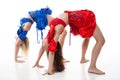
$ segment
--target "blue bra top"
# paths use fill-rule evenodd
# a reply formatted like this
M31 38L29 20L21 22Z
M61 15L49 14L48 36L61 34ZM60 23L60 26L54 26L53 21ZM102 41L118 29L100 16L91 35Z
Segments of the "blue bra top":
M20 21L20 25L22 25L27 22L31 22L29 23L33 24L33 21L31 19L27 18L22 18Z
M20 21L20 25L18 31L17 29L17 34L19 38L23 41L25 41L26 37L28 31L22 29L22 25L27 22L31 22L29 23L33 24L32 20L31 20L28 18L22 18Z

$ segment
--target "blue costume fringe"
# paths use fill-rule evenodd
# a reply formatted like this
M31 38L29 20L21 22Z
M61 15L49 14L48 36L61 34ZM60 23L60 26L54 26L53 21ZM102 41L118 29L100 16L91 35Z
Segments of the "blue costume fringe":
M48 14L51 15L52 14L52 10L47 7L48 8L41 8L40 10L32 11L28 12L32 19L36 22L37 36L37 40L38 44L40 41L38 39L38 30L42 31L41 32L41 39L43 39L43 34L42 30L45 29L45 28L48 24L47 16Z

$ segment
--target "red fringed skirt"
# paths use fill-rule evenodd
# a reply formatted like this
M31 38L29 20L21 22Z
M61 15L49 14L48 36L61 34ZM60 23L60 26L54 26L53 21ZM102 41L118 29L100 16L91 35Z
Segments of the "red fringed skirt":
M89 38L93 35L96 25L96 20L95 16L93 12L88 10L78 10L74 11L66 11L64 12L69 14L68 15L69 20L68 18L70 27L70 32L74 35L78 35L79 34L84 38Z

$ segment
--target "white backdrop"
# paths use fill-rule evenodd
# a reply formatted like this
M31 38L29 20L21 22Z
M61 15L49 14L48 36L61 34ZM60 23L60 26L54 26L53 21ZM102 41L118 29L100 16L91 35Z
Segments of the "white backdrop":
M55 17L65 10L73 10L84 9L88 9L92 10L95 14L96 15L97 23L99 26L106 40L106 42L101 52L102 57L101 55L100 59L106 61L110 60L111 57L115 57L111 59L119 59L120 53L120 46L119 48L120 42L120 35L119 37L120 31L120 17L119 0L2 0L4 1L0 1L0 22L1 26L0 33L0 65L10 62L14 60L14 45L16 32L18 28L20 18L24 17L25 14L29 11L39 9L42 7L44 7L49 6L53 11L52 17L53 16ZM80 59L81 45L83 39L80 37L74 37L72 36L71 44L72 44L71 46L67 45L69 44L69 32L68 33L68 34L65 41L64 52L65 57L69 59L76 59L76 61ZM30 40L30 55L31 55L29 59L34 61L36 60L38 54L39 46L42 44L37 44L36 39L36 33L35 24L34 24L31 29L28 33L28 36ZM90 45L88 51L90 53L91 50L95 42L96 41L92 38L91 37ZM73 53L74 51L74 55L79 55L78 58L74 58ZM106 60L106 57L110 57L110 58ZM67 29L69 31L69 28L68 26ZM90 57L90 56L88 53L88 57ZM46 33L47 31L48 30L44 31Z

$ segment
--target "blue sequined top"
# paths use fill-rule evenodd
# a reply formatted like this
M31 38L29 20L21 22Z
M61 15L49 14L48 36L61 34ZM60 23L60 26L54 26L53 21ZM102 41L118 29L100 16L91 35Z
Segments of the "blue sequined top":
M39 30L41 30L46 29L44 28L48 25L47 14L51 15L52 14L52 10L48 8L41 8L40 10L32 11L28 12L31 17L36 23L36 28Z
M28 18L22 18L20 21L20 25L18 31L17 29L17 34L19 38L23 41L25 41L26 37L28 31L22 29L23 24L27 22L31 22L29 23L33 24L32 20L31 20Z

